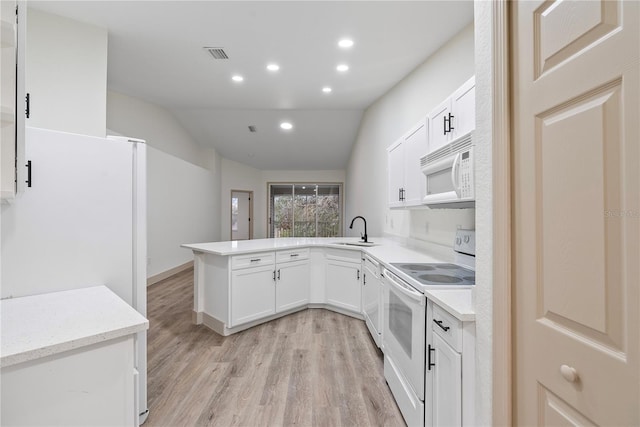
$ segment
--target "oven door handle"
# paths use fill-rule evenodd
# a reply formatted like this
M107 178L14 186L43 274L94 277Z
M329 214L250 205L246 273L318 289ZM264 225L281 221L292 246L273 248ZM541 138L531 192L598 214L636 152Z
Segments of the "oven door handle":
M400 279L396 279L394 275L386 270L384 275L388 281L395 289L399 291L404 295L419 303L422 306L426 304L425 297L423 294L418 292L411 287L407 284L403 283Z

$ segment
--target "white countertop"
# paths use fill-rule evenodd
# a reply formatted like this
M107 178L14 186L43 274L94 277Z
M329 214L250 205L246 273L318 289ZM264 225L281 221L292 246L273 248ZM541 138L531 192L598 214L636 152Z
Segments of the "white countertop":
M97 343L139 332L148 329L149 321L104 285L86 288L10 299L0 300L1 324L0 357L0 366L5 367Z
M461 321L475 321L475 315L472 302L472 289L428 289L404 274L390 263L426 263L453 262L453 253L447 258L446 254L431 254L424 251L407 247L391 239L377 237L369 238L376 246L363 246L345 245L340 243L356 243L360 239L339 237L340 238L288 238L264 239L186 244L180 245L196 252L207 253L222 256L226 256L269 251L291 249L305 247L330 247L360 251L371 256L381 262L390 270L423 291L425 295Z

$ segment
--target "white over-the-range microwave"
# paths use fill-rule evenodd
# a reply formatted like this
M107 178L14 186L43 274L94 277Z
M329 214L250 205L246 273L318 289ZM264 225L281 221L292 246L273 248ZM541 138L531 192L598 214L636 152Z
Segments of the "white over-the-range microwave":
M474 175L475 171L473 145L473 131L420 158L421 169L426 178L426 194L422 203L432 208L466 208L475 206L475 188Z

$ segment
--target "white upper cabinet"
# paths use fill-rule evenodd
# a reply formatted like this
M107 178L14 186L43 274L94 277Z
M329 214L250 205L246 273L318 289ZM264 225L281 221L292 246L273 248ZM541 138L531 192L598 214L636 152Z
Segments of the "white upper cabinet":
M405 206L414 206L421 205L422 200L426 193L426 181L421 169L420 158L426 154L427 150L427 132L428 122L424 119L420 124L416 125L404 138L404 190L403 199Z
M18 7L18 2L14 0L1 0L0 5L0 42L1 48L0 71L1 82L0 95L0 121L1 143L0 160L1 164L0 189L0 199L9 201L15 198L17 192L23 191L25 183L24 152L25 107L24 98L24 61L26 26L26 7L22 1Z
M429 134L428 152L434 151L455 139L475 129L475 76L473 76L459 88L448 98L435 108L432 111L428 116L430 125Z
M405 135L388 148L388 193L389 207L401 207L420 206L422 199L426 193L426 182L421 172L420 159L427 151L427 132L428 124L427 120L422 120L408 131Z
M451 98L447 98L445 101L432 110L428 117L430 125L428 144L428 151L431 152L447 144L450 140L451 135L448 131L448 121L451 114Z
M402 188L404 184L404 175L403 171L404 153L403 139L402 138L387 149L388 155L388 199L390 207L399 207L403 206L402 195Z
M455 139L466 134L475 129L475 76L474 76L458 89L454 93L451 98L452 104L451 108L453 113L452 124L453 130L452 135L452 139Z

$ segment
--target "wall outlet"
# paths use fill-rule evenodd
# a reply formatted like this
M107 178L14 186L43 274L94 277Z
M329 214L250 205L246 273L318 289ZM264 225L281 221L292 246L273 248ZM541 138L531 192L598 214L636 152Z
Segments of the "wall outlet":
M151 259L149 256L147 259L147 266L148 268L151 264Z

